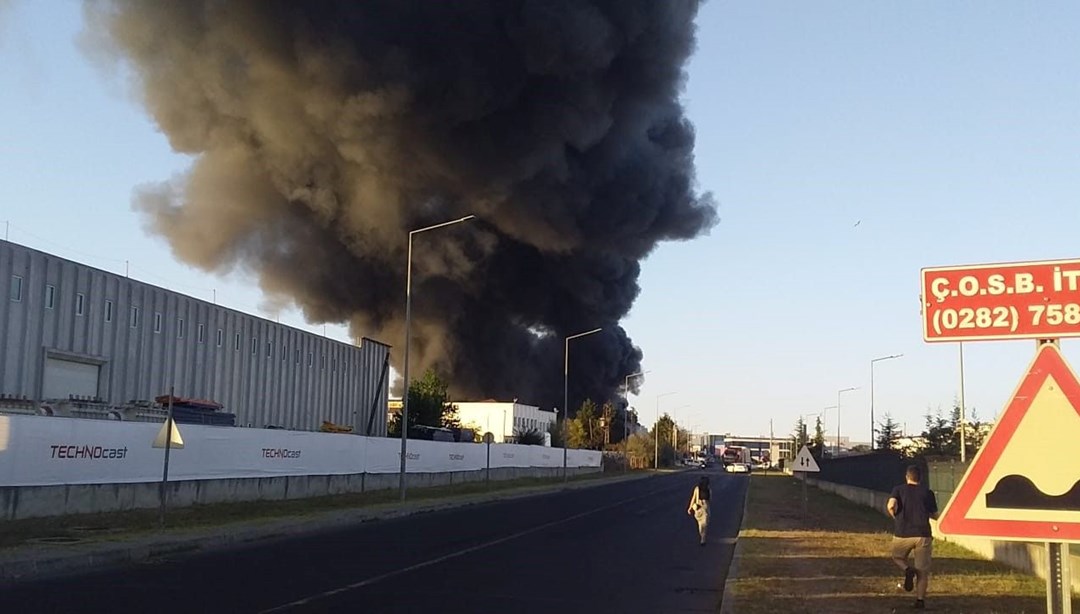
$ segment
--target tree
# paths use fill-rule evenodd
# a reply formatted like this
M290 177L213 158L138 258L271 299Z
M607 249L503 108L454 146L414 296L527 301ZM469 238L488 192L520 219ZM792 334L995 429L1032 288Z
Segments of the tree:
M652 466L653 458L653 441L650 435L642 433L637 433L630 436L627 445L627 451L629 458L631 468L644 468Z
M809 439L807 431L807 426L802 416L800 416L796 422L792 437L793 448L796 453L802 449L802 447L808 445Z
M410 383L408 394L409 416L409 428L420 426L453 428L461 426L457 416L457 407L448 402L448 383L442 380L433 369L428 369L421 378ZM397 413L392 419L388 429L391 436L401 436L401 414Z
M524 445L544 445L544 434L535 428L529 428L527 429L515 431L515 442Z
M612 434L612 430L617 412L613 403L610 401L605 402L600 411L600 422L599 420L600 432L599 437L602 444L602 449L607 448L613 439Z
M471 430L473 433L473 439L474 443L483 443L483 436L485 432L480 425L474 422L462 424L462 428Z
M953 447L955 436L955 431L950 423L943 415L940 406L933 415L929 411L925 416L925 428L922 435L926 442L925 454L935 456L953 456Z
M600 449L604 441L603 433L600 424L600 416L596 404L590 399L586 399L579 408L575 416L569 423L569 435L570 447L590 449Z
M969 455L974 455L982 446L985 441L987 433L984 427L985 425L979 420L977 410L972 406L971 413L971 418L968 422L968 428L966 432L968 436Z
M974 407L970 408L969 417L966 421L966 425L961 426L961 413L959 401L955 399L947 419L939 407L934 414L928 413L925 417L925 429L922 435L927 441L926 453L930 455L956 458L960 458L961 437L963 431L966 451L969 456L975 454L982 445L984 437L983 425L979 421L977 411Z
M811 445L811 449L817 457L820 457L825 448L825 436L821 417L819 415L816 420L814 434Z
M674 430L674 422L670 416L665 413L657 422L649 435L650 441L654 446L653 451L659 450L659 462L661 466L673 464L675 456L674 449L672 445L672 438Z
M558 420L549 424L548 432L551 436L551 443L552 447L564 447L565 441L563 429L564 427L563 420Z
M567 440L567 447L580 449L589 447L588 435L584 426L581 420L575 418L568 421L566 426L567 430L566 436Z
M879 423L879 427L876 431L876 448L885 450L896 449L901 435L901 426L891 418L891 416L887 411L883 421Z

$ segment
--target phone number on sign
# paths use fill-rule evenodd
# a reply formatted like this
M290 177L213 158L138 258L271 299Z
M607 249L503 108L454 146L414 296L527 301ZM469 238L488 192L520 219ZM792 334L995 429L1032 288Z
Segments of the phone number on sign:
M933 326L936 333L940 335L947 331L962 330L997 330L1015 332L1025 323L1033 327L1045 326L1074 325L1080 324L1080 303L1065 304L1031 305L1027 307L1027 313L1023 314L1015 307L1004 306L954 309L948 308L936 311L933 316ZM1027 322L1022 322L1021 317L1027 317Z

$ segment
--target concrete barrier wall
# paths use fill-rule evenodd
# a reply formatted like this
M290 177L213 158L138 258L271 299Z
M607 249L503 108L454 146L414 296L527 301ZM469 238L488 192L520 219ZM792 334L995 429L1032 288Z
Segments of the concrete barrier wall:
M399 474L362 474L291 476L174 481L168 483L170 507L245 501L300 499L399 488ZM108 484L74 484L39 486L0 487L0 519L6 520L155 508L159 506L160 482ZM407 488L424 488L485 480L485 470L473 471L407 474ZM562 467L502 467L491 469L491 481L562 476ZM600 467L570 467L567 472L572 476L602 472Z
M1033 574L1041 578L1046 579L1048 565L1048 558L1045 546L1041 544L993 540L985 538L958 536L946 536L940 533L936 521L931 520L934 538L955 543L988 559L996 561L1018 570ZM812 479L808 479L807 483L828 492L834 493L854 502L871 507L887 516L886 507L889 494L858 487ZM1070 560L1071 583L1074 591L1080 593L1080 556L1072 553Z

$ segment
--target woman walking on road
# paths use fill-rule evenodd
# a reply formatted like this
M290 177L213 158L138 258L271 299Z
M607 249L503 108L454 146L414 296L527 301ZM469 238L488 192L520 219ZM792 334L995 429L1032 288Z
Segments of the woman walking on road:
M706 538L710 514L710 500L711 496L708 477L702 477L694 489L691 498L687 513L695 518L697 522L701 546L706 545Z

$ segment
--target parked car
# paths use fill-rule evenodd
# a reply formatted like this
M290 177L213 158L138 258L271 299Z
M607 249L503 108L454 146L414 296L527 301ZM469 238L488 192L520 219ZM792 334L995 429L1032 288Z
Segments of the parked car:
M750 473L751 471L749 465L745 463L733 463L726 465L726 471L730 473Z

